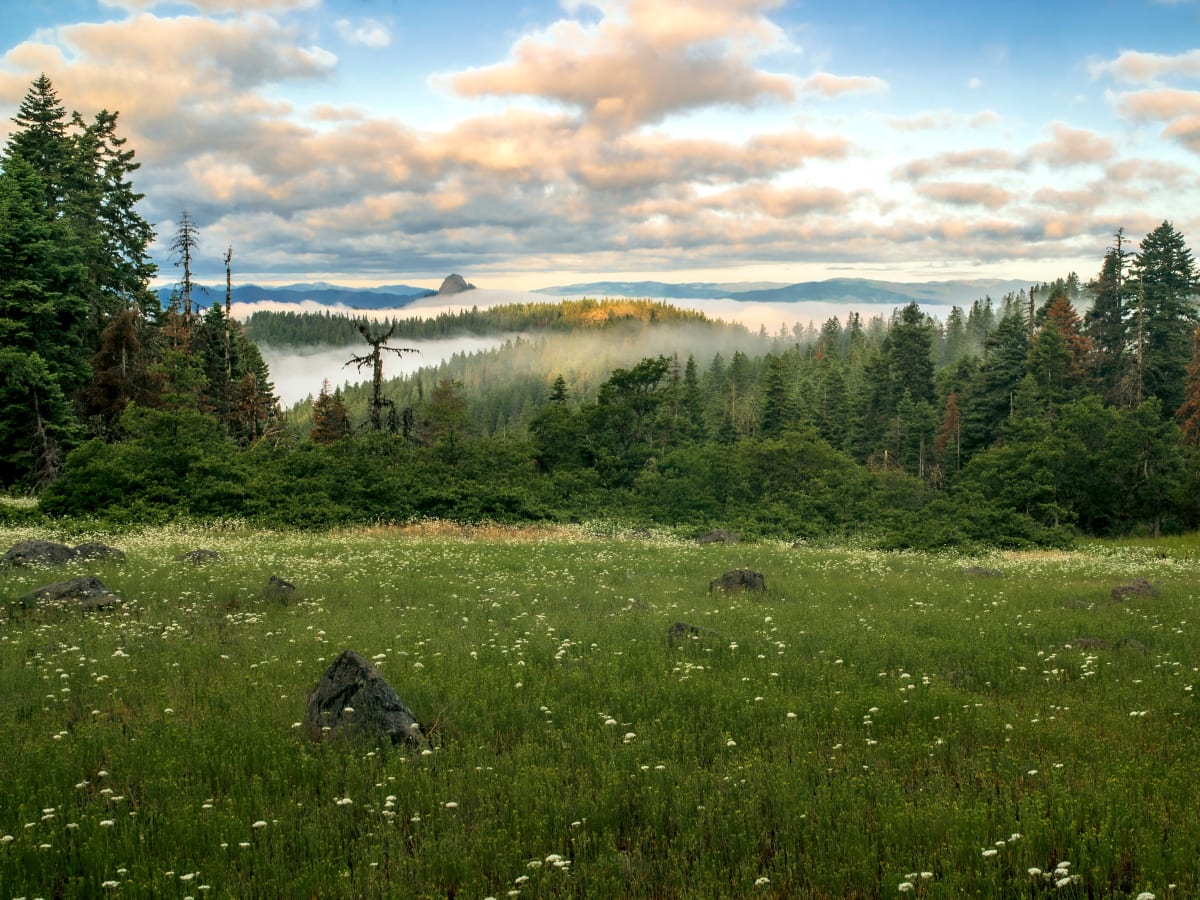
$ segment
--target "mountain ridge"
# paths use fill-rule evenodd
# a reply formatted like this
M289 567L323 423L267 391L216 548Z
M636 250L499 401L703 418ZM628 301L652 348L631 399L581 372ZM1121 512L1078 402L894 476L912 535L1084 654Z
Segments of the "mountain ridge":
M788 284L779 282L712 282L602 281L551 286L524 293L543 295L549 298L579 297L672 300L730 300L749 303L796 303L817 301L849 305L884 306L904 306L911 302L965 306L989 296L996 300L1039 283L1034 281L991 279L903 282L858 278L837 278ZM345 287L323 282L264 287L250 284L232 288L233 302L252 304L267 301L296 304L308 301L324 306L364 310L396 309L442 295L444 291L399 284L367 288ZM193 300L203 307L224 297L224 286L195 286ZM158 288L158 295L164 307L169 303L174 287Z

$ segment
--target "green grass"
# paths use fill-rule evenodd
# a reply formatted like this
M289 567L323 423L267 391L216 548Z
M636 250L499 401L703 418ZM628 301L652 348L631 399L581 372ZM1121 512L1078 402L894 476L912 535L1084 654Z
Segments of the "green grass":
M129 553L126 563L0 572L0 724L0 896L275 897L287 896L422 897L890 897L908 882L918 897L1184 897L1200 895L1200 781L1199 638L1194 621L1200 580L1196 543L1093 544L1078 552L956 557L761 544L729 546L562 531L483 532L473 536L435 529L318 535L227 528L36 536L107 540ZM346 646L372 659L432 736L427 752L307 743L295 726L324 667ZM89 572L126 600L110 613L14 609L11 599L50 580ZM709 580L736 566L764 572L766 596L709 594ZM1110 589L1140 576L1160 583L1159 596L1112 602ZM300 596L286 605L257 597L272 573L296 582ZM224 560L198 569L174 561L176 554L202 545L222 551ZM708 631L675 647L667 628L681 619ZM1067 647L1078 637L1103 638L1109 649ZM31 532L0 528L4 547ZM967 575L970 564L1000 570L1002 576ZM1127 636L1146 651L1114 645Z

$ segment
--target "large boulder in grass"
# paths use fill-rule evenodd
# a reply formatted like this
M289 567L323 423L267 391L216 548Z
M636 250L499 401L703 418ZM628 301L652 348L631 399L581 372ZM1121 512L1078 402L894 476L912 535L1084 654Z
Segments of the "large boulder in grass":
M763 574L749 569L737 569L726 573L719 578L710 582L709 588L710 592L718 588L727 593L738 593L743 591L766 592L765 578Z
M40 587L18 598L18 603L24 608L48 603L52 604L75 600L80 608L86 610L104 609L117 605L122 601L114 594L96 576L82 576L76 578L54 583Z
M77 557L83 560L104 560L120 562L125 560L125 555L123 551L100 542L87 542L76 546L74 550Z
M3 562L7 565L38 565L47 566L60 565L78 557L76 549L60 543L42 540L26 540L17 542L4 555Z
M412 713L375 667L353 650L345 649L329 667L309 696L303 730L313 740L322 740L335 734L360 738L372 743L419 744L423 738L420 727Z

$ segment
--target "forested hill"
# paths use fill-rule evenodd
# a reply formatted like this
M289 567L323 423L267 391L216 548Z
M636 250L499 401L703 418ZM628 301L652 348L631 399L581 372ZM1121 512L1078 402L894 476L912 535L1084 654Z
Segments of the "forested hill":
M659 324L686 323L714 326L703 314L648 300L607 300L581 299L541 303L522 303L441 313L429 318L399 316L377 322L375 327L391 331L396 339L430 339L466 335L479 336L536 332L563 332L579 329L604 329L630 323ZM276 347L339 346L361 345L362 339L353 318L344 313L328 312L254 311L245 325L246 335L257 343ZM724 326L737 329L742 326Z

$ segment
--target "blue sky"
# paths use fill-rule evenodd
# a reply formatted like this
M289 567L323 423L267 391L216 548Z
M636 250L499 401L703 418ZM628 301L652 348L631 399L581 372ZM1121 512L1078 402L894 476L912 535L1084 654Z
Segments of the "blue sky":
M33 0L7 6L0 30L0 138L31 80L45 71L70 110L114 109L143 166L135 180L163 240L156 254L166 281L178 275L164 248L180 210L188 208L201 229L200 278L217 276L225 246L234 247L235 277L242 282L437 283L452 270L485 287L521 289L600 278L788 282L854 274L909 281L981 277L1048 279L1074 271L1091 278L1119 226L1135 240L1166 218L1194 244L1200 240L1200 0L1013 0L1004 3L733 0L565 0L558 2L323 0Z

